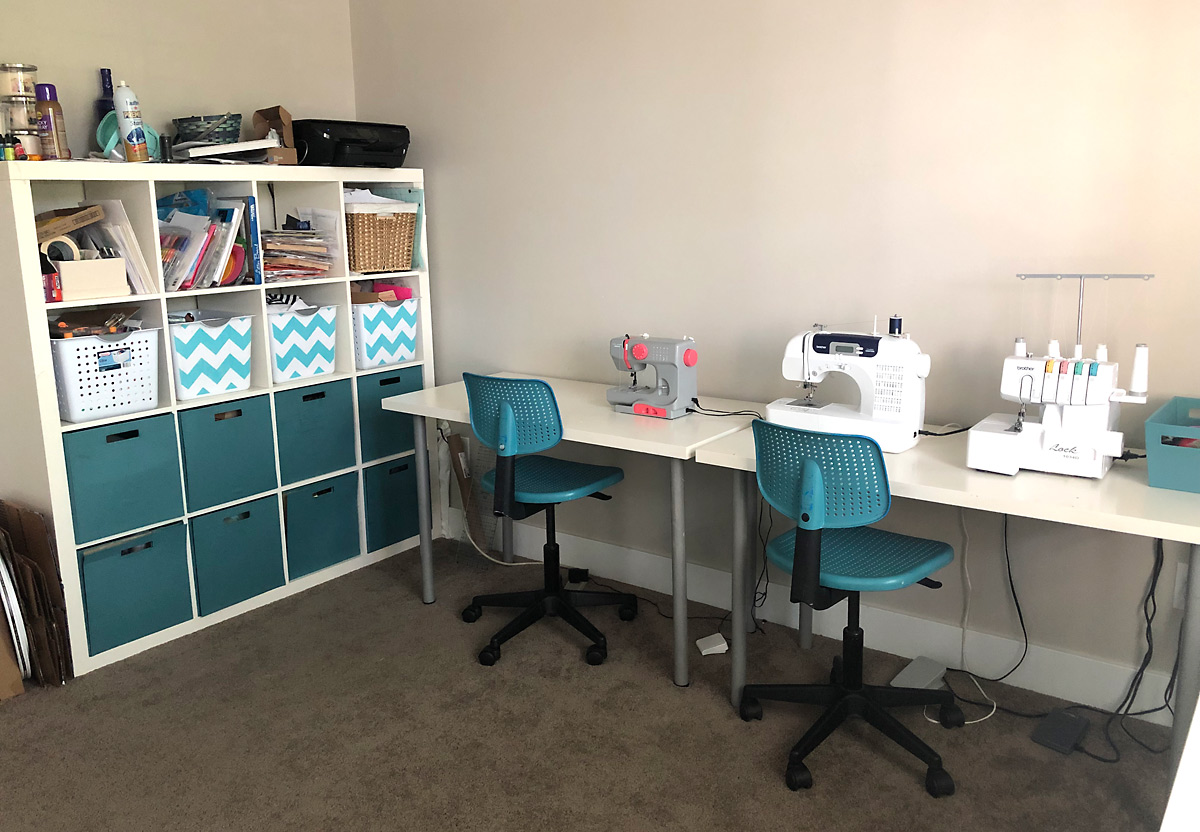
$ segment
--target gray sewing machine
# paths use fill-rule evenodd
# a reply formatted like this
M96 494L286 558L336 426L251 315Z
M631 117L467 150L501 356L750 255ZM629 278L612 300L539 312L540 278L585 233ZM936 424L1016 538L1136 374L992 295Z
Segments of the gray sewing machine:
M696 366L698 358L694 340L685 336L681 339L654 337L644 334L640 336L618 336L610 340L610 355L617 369L631 373L631 381L629 385L610 388L606 394L607 401L619 412L673 419L685 415L693 400L698 395ZM652 386L638 384L637 374L651 366L655 369L656 383Z

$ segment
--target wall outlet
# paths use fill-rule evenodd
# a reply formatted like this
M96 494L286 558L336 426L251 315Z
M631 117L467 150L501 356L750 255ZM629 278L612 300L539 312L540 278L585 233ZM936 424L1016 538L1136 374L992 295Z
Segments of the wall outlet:
M1176 580L1174 590L1173 605L1175 609L1184 609L1186 604L1188 569L1188 564L1180 561L1177 565Z

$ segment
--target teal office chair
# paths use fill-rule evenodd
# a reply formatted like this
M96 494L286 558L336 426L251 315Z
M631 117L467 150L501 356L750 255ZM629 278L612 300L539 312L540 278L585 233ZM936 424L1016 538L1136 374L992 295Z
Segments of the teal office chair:
M927 576L954 560L949 544L868 528L890 511L890 492L882 451L872 438L808 432L757 420L753 422L759 488L770 505L797 522L797 527L768 542L767 558L791 575L791 600L823 611L846 598L848 610L841 657L835 658L828 685L757 684L744 686L739 710L742 720L762 719L760 699L827 706L826 711L791 750L784 780L791 789L811 788L813 778L803 760L847 718L858 715L927 765L926 790L934 797L953 795L954 784L937 753L887 711L889 707L938 705L941 725L960 728L965 720L949 690L916 689L863 685L863 632L859 626L860 592L895 590L917 583L936 589L942 585Z
M519 520L545 510L544 583L540 590L476 596L461 614L468 624L479 619L485 606L525 608L519 615L493 636L477 657L481 665L491 666L500 658L501 645L545 616L558 616L592 641L584 653L589 665L600 665L608 655L605 637L577 608L585 606L619 605L619 617L627 622L637 616L637 597L629 594L564 589L560 572L559 548L555 539L554 509L557 504L587 497L609 500L602 490L623 480L621 468L586 464L536 455L558 444L562 437L561 420L553 390L542 380L497 378L464 373L472 428L479 441L496 452L496 467L481 478L481 488L494 494L493 514Z

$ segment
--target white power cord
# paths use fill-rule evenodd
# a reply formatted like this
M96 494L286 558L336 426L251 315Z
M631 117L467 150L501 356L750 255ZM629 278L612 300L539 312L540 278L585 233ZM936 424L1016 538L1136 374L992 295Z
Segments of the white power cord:
M469 520L469 515L477 487L475 477L471 477L471 486L468 490L466 500L463 507L463 524L465 536L476 552L491 562L504 567L523 566L535 566L542 564L538 561L530 561L508 562L497 558L493 556L475 540L471 533L471 524ZM445 441L439 431L439 443Z
M966 659L966 639L969 620L972 588L968 564L968 558L970 539L965 517L965 508L960 507L959 514L960 528L963 540L960 561L963 584L963 606L960 624L961 631L960 646L960 667L970 678L986 701L992 705L991 711L982 717L966 721L965 725L977 724L988 719L997 712L997 703L983 689L979 681L968 669ZM924 714L927 721L936 723L939 721L929 717L927 710Z

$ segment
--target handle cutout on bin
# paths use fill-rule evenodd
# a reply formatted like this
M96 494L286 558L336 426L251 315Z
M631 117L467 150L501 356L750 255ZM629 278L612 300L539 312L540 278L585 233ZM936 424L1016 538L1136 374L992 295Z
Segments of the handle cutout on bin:
M1162 445L1200 450L1200 440L1189 437L1178 437L1163 435L1161 438Z
M398 473L405 471L409 469L409 464L407 463L393 467L388 470L388 474L390 475Z
M251 512L248 510L235 515L227 516L223 518L223 523L230 524L244 520L249 518Z
M1187 414L1187 418L1191 420L1200 420L1200 408L1190 408Z
M237 418L243 415L243 409L236 409L215 414L214 415L214 421L220 421Z
M394 376L396 377L392 377L380 380L379 384L381 387L398 383L403 379L399 376Z
M307 402L322 399L326 397L326 392L322 391L322 392L311 393L302 396L302 401Z
M153 544L153 540L149 540L145 542L131 547L122 549L120 555L123 557L136 552L152 548Z
M140 432L138 429L135 429L107 435L105 441L109 444L136 438L139 436Z
M334 491L334 487L331 486L312 493L312 497L315 498L328 494Z

